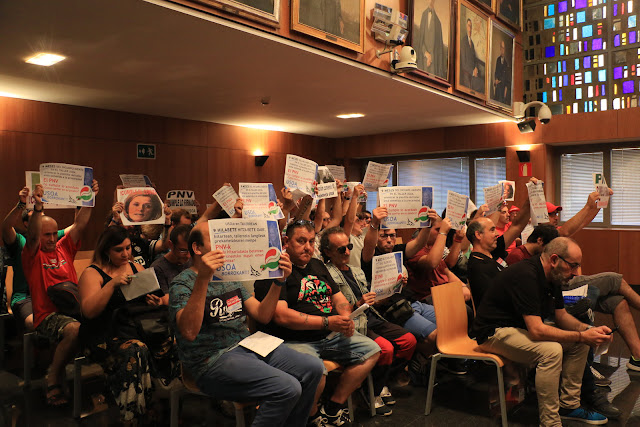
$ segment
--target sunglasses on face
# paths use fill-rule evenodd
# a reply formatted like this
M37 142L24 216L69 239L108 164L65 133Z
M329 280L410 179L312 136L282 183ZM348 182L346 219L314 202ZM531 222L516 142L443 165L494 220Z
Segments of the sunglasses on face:
M347 248L350 252L353 248L355 246L351 243L349 243L349 244L345 246L337 247L336 250L338 253L343 255L346 254Z

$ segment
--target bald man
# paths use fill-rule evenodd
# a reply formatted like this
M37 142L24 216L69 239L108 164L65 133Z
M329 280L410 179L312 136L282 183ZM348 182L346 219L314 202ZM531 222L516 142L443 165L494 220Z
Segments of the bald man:
M79 283L73 262L80 245L80 239L91 217L92 208L83 207L78 210L74 223L66 234L58 240L58 224L53 218L43 215L43 185L37 185L33 194L35 201L33 214L29 220L25 246L22 253L22 265L31 292L34 318L33 323L37 332L58 343L52 361L47 379L47 403L51 406L59 406L67 403L62 387L65 366L73 357L78 350L78 334L80 323L75 319L59 312L47 293L49 287L62 282ZM99 190L97 181L93 179L92 188L95 198Z
M549 243L541 254L513 265L495 277L493 284L486 292L473 324L472 333L483 351L499 354L515 362L536 367L536 388L541 426L562 427L561 419L576 420L597 425L607 423L607 418L600 414L583 409L580 405L580 389L589 347L611 342L611 330L606 326L593 327L579 321L565 311L561 287L578 274L583 254L577 243L570 238L559 237ZM555 317L555 326L545 324L542 320ZM560 383L560 397L558 392Z

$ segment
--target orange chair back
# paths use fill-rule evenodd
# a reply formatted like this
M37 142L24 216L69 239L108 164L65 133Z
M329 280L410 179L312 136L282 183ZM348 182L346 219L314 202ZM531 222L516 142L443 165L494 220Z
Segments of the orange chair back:
M431 288L436 317L437 329L437 346L440 351L444 353L456 353L448 349L457 347L456 343L470 340L467 333L468 327L466 307L462 290L462 282L452 282Z

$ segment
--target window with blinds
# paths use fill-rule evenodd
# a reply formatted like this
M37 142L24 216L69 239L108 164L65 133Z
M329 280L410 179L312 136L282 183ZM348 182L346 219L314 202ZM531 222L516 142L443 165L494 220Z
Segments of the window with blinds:
M506 157L496 157L494 158L475 158L475 176L476 198L475 202L476 206L484 205L484 193L483 189L497 184L499 181L506 180Z
M576 213L582 209L587 201L588 195L595 190L593 182L593 173L604 172L603 167L603 152L567 154L561 155L561 199L560 204L563 209L560 217L561 221L566 221L573 217ZM592 222L599 223L603 223L603 213L601 209ZM558 204L553 200L548 200L553 203ZM640 178L640 174L636 177Z
M610 199L611 219L613 225L640 225L640 209L638 209L640 197L640 170L638 167L640 164L640 148L627 148L623 149L611 149L611 182L608 183L615 193Z
M432 186L434 189L434 204L433 208L440 214L446 208L447 196L447 191L451 190L464 195L469 195L470 184L469 183L469 157L456 157L454 158L446 158L398 161L398 186Z

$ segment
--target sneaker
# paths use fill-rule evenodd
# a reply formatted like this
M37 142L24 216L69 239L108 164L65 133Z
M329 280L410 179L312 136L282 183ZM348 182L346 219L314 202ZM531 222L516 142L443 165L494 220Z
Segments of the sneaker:
M346 407L341 409L334 415L326 414L324 404L319 411L326 420L326 426L338 426L347 427L352 425L349 416L349 411Z
M592 410L605 416L610 419L615 419L620 417L621 411L611 403L609 401L605 392L597 390L582 399L582 403L587 407Z
M314 418L308 420L307 427L323 427L327 426L327 420L319 411Z
M467 374L466 360L462 359L452 358L443 358L438 362L438 367L441 367L447 371L455 375L463 375Z
M594 366L590 366L590 369L594 378L595 384L596 386L603 387L608 387L613 382L607 378L593 367Z
M375 405L376 415L387 416L391 415L392 414L392 410L387 406L385 404L380 396L375 397Z
M583 422L588 424L595 425L602 425L607 423L608 419L603 415L599 413L592 411L587 410L581 407L574 409L560 408L559 413L561 419L568 420L574 420Z
M640 371L640 359L636 359L632 355L626 365L627 368L636 371Z
M392 405L396 404L396 400L394 399L387 386L384 386L380 394L380 396L385 405Z

